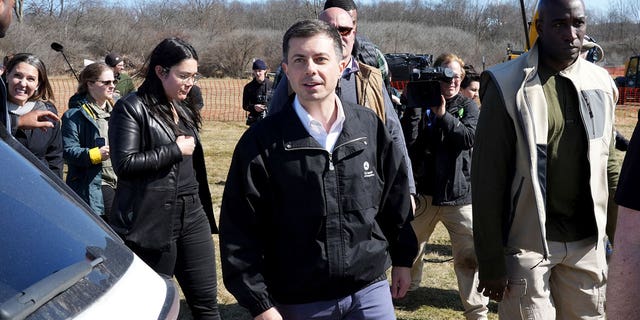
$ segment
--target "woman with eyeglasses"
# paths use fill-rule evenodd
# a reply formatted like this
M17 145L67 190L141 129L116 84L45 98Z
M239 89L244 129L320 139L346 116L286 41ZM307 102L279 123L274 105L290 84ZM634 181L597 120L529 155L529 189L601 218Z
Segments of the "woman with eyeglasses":
M113 96L116 83L112 69L104 63L98 62L86 66L80 74L77 92L70 98L68 108L62 118L62 134L64 146L64 158L68 167L66 182L96 213L104 218L108 217L113 202L117 180L110 159L110 150L108 136L109 121L113 107Z
M24 115L32 111L39 110L49 111L57 115L57 110L53 103L54 97L53 91L49 81L44 63L37 57L28 53L19 53L11 57L5 64L5 76L7 88L7 106L10 113L19 116ZM17 129L13 136L19 141L56 174L61 178L63 177L63 151L60 124L58 120L52 119L53 127L45 130L41 129Z
M192 88L200 77L198 70L198 55L191 45L178 38L167 38L154 48L146 62L142 73L145 77L137 92L118 100L112 114L109 130L112 159L119 180L113 209L108 221L132 250L157 272L169 276L175 276L186 298L194 319L220 319L217 303L217 283L214 244L211 234L217 230L204 160L204 154L199 135L202 122L198 107L191 102Z

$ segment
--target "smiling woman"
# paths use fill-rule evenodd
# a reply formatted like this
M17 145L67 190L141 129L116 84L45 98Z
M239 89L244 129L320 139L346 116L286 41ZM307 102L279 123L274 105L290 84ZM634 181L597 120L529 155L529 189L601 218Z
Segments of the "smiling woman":
M37 57L28 53L20 53L13 56L6 65L7 95L7 104L9 112L14 115L21 116L36 110L50 111L57 114L56 108L51 101L55 98L49 81L44 63ZM47 130L33 129L17 129L15 137L55 173L62 178L63 170L63 156L60 123L56 121L52 121L54 127Z

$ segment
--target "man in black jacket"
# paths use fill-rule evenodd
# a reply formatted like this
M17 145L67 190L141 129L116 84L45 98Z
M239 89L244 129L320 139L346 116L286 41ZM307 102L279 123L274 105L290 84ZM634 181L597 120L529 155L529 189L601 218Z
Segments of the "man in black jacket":
M407 92L409 104L403 118L409 151L414 170L417 193L415 220L411 223L422 247L427 241L439 220L445 225L451 238L454 268L458 282L459 293L465 310L464 315L467 319L486 319L488 299L477 292L478 276L477 261L474 250L472 225L471 188L471 150L473 146L475 129L479 113L479 109L476 103L460 93L460 84L465 75L464 70L464 62L454 54L442 54L436 60L433 66L452 69L453 77L448 81L439 81L434 85L437 93L433 98L419 94L427 91L415 86L418 82L410 83ZM421 254L416 260L412 269L412 289L418 288L422 278L423 261Z
M256 319L325 319L327 314L336 314L337 318L378 319L395 319L391 298L404 296L409 285L411 264L417 252L417 242L410 224L412 218L406 167L401 152L393 143L383 123L373 112L358 105L341 102L335 93L335 88L345 65L342 61L342 43L337 30L322 21L306 20L294 24L285 34L283 41L283 68L296 95L290 107L259 122L244 134L236 147L223 196L220 223L221 258L225 286ZM386 279L386 270L393 264L391 290Z

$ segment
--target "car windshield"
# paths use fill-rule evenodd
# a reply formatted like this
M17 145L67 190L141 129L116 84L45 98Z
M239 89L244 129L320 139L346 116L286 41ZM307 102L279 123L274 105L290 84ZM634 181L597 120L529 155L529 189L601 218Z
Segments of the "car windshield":
M2 161L0 168L0 243L0 304L10 299L27 288L56 272L84 260L92 260L97 256L102 255L108 244L119 242L116 235L98 221L100 219L88 213L83 205L78 202L78 198L69 194L60 181L41 171L28 161L9 144L16 141L0 140L0 157ZM93 254L94 250L100 253Z

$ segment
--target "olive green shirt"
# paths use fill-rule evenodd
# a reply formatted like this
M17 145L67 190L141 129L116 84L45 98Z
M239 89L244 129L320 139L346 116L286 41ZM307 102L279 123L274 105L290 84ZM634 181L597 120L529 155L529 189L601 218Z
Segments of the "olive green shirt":
M548 107L548 118L546 194L546 231L548 240L567 242L580 240L597 234L597 230L594 215L593 202L591 198L589 182L590 172L588 158L588 140L580 114L578 97L575 89L570 81L542 65L539 70L539 74Z

